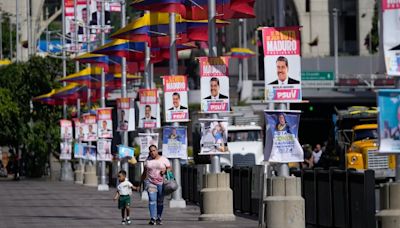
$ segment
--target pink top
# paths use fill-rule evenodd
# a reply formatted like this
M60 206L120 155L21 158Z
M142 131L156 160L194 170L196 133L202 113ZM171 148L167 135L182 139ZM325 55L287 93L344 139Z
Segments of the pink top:
M147 170L146 176L149 181L153 184L158 185L163 183L163 177L160 172L164 170L164 171L171 166L169 160L166 158L162 156L161 155L159 159L154 159L145 161L144 165Z

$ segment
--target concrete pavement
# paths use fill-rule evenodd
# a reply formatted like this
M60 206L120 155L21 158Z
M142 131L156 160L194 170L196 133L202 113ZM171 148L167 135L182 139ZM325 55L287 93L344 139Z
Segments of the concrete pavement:
M0 227L108 227L121 227L120 211L117 208L117 203L112 200L115 189L112 189L108 192L98 192L97 188L62 182L51 182L43 180L26 180L16 181L0 179ZM164 225L160 227L171 228L181 227L194 228L240 228L250 228L257 227L257 221L255 217L250 219L237 216L236 222L209 222L197 221L200 214L199 206L193 205L189 205L184 209L174 209L168 208L168 203L166 199L163 220ZM134 197L131 209L132 226L137 227L149 227L148 222L149 213L147 206L147 202L140 201L138 193L134 193Z

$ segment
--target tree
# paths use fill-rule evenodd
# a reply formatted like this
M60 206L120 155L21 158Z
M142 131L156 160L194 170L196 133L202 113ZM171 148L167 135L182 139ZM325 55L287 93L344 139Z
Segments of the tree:
M377 0L375 0L374 9L374 13L372 19L372 27L370 33L367 34L364 40L364 46L368 49L370 54L373 54L377 52L378 51L379 43L379 35L378 24L379 18L378 9L378 5L376 1Z
M44 105L34 103L32 108L31 106L32 98L49 92L53 89L62 86L55 80L62 75L62 67L61 60L48 58L32 57L28 62L22 63L16 63L0 68L0 125L2 129L0 132L0 145L8 146L16 151L22 150L23 157L27 158L28 171L27 175L36 176L40 176L44 170L44 165L50 152L58 151L60 138L59 131L59 120L61 117L61 107ZM71 73L73 69L73 66L70 62L69 67Z

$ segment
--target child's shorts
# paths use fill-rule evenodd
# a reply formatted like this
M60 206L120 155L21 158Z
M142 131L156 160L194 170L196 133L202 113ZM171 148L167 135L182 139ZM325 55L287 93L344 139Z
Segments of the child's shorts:
M118 204L118 208L121 209L125 208L130 206L130 202L131 200L130 195L122 195L119 197Z

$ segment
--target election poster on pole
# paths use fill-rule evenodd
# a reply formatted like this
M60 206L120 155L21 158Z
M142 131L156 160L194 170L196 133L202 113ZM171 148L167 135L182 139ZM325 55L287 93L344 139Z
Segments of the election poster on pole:
M65 142L61 142L60 145L61 152L60 155L60 160L71 160L72 154L72 142L64 141Z
M300 54L301 50L300 41L300 27L294 26L292 27L266 27L262 28L262 35L264 54L265 88L265 97L267 101L288 102L298 101L302 99L301 82L301 61Z
M117 131L123 132L126 131L134 131L135 129L135 116L134 101L130 98L120 98L118 99L117 100L117 119L118 123L117 127Z
M393 76L400 76L400 15L400 1L386 0L382 0L383 20L383 39L384 55L386 67L387 74Z
M96 141L97 139L97 126L96 115L92 115L88 113L82 115L83 121L84 122L83 127L83 132L84 138L83 136L83 141Z
M111 144L111 139L99 139L97 142L97 160L100 161L112 161Z
M379 112L378 116L379 138L379 152L384 153L400 153L400 89L382 89L378 91L378 95L377 100ZM368 131L370 139L376 139L378 134L374 135L374 131Z
M74 127L74 139L78 141L82 141L84 136L83 129L83 124L80 120L80 118L73 118L72 121L73 119Z
M170 76L163 76L164 92L165 122L189 122L188 97L187 92L188 88L187 83L187 76L181 75L174 75Z
M95 146L85 145L83 148L83 155L84 159L92 161L96 161L96 148Z
M163 156L164 156L168 158L174 158L187 159L188 155L187 154L187 140L186 127L181 127L165 126L163 129L163 148L162 146Z
M303 150L298 140L298 131L300 119L300 111L294 111L286 110L284 111L278 110L274 111L265 111L266 131L266 138L265 146L264 157L266 161L280 163L299 162L303 162L304 159L303 154Z
M228 120L224 119L199 119L201 127L201 138L200 142L201 150L199 155L206 155L225 154L229 154L229 150L227 145L228 131Z
M113 137L112 124L112 108L100 108L98 109L97 110L97 115L98 137L101 138L111 138Z
M159 115L158 110L159 106L158 95L157 89L140 89L139 92L139 128L159 128L161 124L160 123Z
M75 143L74 146L74 158L85 158L84 155L84 147L88 145L85 143Z
M72 122L69 120L62 119L64 120L60 120L61 134L61 139L66 140L72 140Z
M139 161L146 161L149 155L149 147L152 145L154 145L158 147L159 134L157 133L139 133L140 146L140 150Z
M230 57L224 56L222 57L199 57L200 72L201 100L201 111L208 113L230 112L229 95L229 61Z

